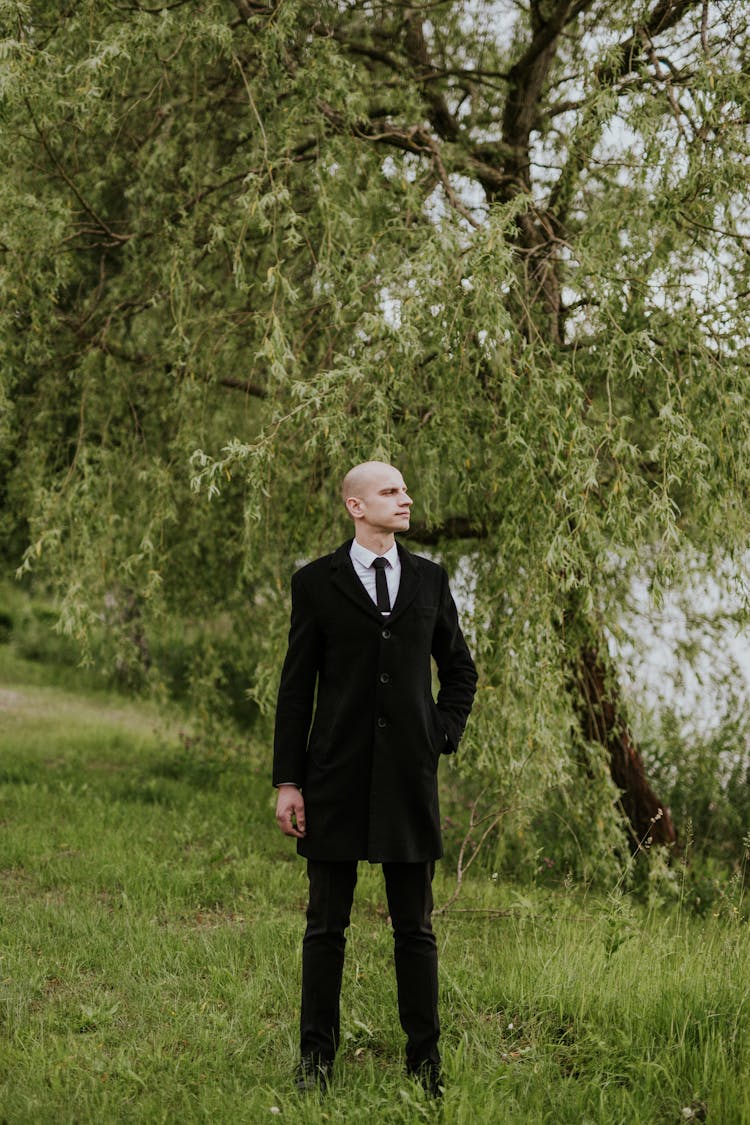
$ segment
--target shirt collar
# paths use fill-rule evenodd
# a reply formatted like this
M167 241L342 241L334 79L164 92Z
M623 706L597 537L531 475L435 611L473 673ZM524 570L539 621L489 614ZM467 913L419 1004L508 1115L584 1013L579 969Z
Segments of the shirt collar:
M382 556L379 556L374 552L366 548L358 542L355 538L352 542L350 550L350 556L355 559L362 565L369 568L375 558L382 557L386 559L394 569L398 562L398 548L395 542L391 549Z

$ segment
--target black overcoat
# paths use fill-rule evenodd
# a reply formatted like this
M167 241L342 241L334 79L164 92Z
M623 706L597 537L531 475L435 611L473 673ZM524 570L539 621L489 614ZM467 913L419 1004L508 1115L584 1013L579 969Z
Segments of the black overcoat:
M314 859L383 862L422 862L442 856L437 776L440 754L455 752L472 705L477 680L475 667L463 636L444 568L399 546L402 576L392 614L383 618L357 576L349 555L351 540L334 552L303 567L292 578L292 607L288 649L282 672L276 712L273 783L294 782L301 787L305 803L306 837L297 841L299 854ZM435 658L440 686L436 703L432 694L431 656Z

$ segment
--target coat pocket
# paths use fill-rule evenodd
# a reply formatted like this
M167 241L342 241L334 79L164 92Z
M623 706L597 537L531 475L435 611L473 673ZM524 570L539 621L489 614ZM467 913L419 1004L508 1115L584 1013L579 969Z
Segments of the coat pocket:
M445 746L447 735L439 710L434 701L430 698L429 705L431 728L431 742L435 761L437 762Z

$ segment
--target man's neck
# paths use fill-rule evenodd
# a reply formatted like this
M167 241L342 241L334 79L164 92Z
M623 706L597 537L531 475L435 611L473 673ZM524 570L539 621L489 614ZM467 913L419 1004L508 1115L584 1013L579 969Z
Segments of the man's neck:
M357 528L355 535L357 542L366 549L372 551L378 556L383 556L394 546L395 540L393 532L378 533L369 529L361 529Z

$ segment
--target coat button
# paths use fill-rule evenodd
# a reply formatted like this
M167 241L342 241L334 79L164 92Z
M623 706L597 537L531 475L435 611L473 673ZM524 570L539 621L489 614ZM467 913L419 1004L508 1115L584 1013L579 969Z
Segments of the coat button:
M386 684L390 682L391 676L386 672L382 672L380 675L380 683Z
M384 717L380 716L377 720L377 726L382 729L386 727L387 723Z
M391 633L389 629L386 628L382 630L381 635L383 639L389 639L391 635Z

